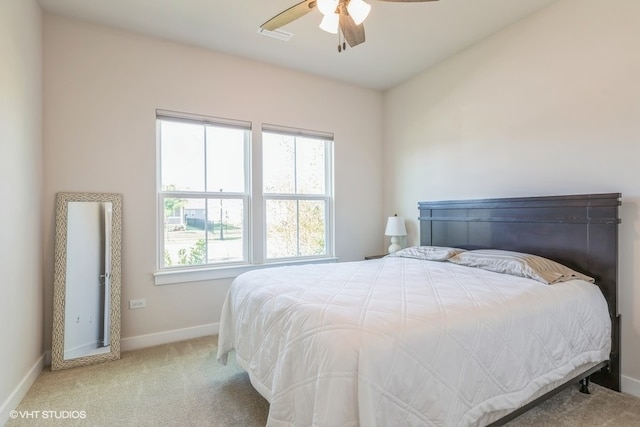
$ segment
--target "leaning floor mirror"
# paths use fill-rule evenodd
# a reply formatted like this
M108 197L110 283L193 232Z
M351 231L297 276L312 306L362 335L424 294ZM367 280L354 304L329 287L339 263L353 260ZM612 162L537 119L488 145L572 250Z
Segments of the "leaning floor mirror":
M52 371L120 358L121 230L122 206L122 195L114 193L64 193L56 194L56 217L52 352Z

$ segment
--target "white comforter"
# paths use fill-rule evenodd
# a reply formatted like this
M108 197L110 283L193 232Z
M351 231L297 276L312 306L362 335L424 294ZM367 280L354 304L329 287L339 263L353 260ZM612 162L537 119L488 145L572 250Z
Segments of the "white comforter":
M486 424L494 411L513 410L531 398L538 389L563 378L580 365L607 360L610 350L610 322L606 302L597 286L581 281L547 285L535 281L448 263L391 257L369 261L262 269L243 274L234 280L223 307L219 339L218 360L225 364L229 352L235 349L238 362L249 373L253 386L270 402L268 426L461 426Z

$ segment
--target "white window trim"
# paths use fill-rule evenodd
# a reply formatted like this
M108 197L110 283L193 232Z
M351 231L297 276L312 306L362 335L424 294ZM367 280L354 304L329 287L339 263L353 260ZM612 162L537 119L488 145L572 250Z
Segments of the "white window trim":
M179 270L182 275L186 269L197 271L209 269L219 269L227 267L233 268L237 265L251 265L251 232L252 228L251 219L251 155L253 130L251 122L191 114L165 110L156 110L156 194L157 210L156 227L157 231L156 256L156 271L153 275L170 275ZM161 166L160 133L160 120L193 123L199 125L210 125L220 127L228 127L249 131L249 137L245 139L244 145L245 154L244 158L245 168L245 192L240 193L234 192L229 192L217 196L226 199L241 199L246 209L243 219L243 226L247 236L243 240L243 254L244 260L226 263L204 265L202 269L187 266L174 268L168 267L162 267L164 260L164 207L161 195L179 197L212 198L215 194L214 192L162 191L160 186L162 174Z
M260 195L262 199L262 206L263 212L262 217L264 222L267 200L321 200L326 201L325 220L325 239L326 255L321 255L320 258L324 257L333 259L335 253L334 240L334 209L333 202L335 195L333 180L333 166L334 162L333 149L334 134L325 132L316 131L286 127L270 124L263 124L261 128L261 133L268 132L294 136L295 137L304 137L322 139L330 141L325 147L325 194L292 194L264 193L262 182L260 180ZM263 259L265 263L271 263L286 262L289 260L300 259L300 257L290 258L267 258L267 243L266 228L263 223L261 239ZM260 137L260 145L262 148L262 140ZM262 176L262 170L260 170L260 176ZM311 259L319 258L316 256Z
M187 270L173 270L159 271L153 274L155 285L166 285L182 283L197 282L224 279L232 279L245 272L266 268L281 266L287 266L309 264L334 263L339 259L335 257L328 257L322 258L315 257L311 258L299 258L276 262L272 261L261 264L243 264L235 266L226 265L224 266L198 269L190 268Z
M246 194L247 212L245 216L247 236L244 243L247 249L247 261L217 265L209 264L199 268L191 266L160 269L161 261L161 251L157 249L157 263L156 271L153 275L155 285L165 285L226 279L232 279L245 272L270 267L308 264L335 263L339 259L335 256L334 237L334 200L335 194L333 178L334 169L333 147L334 135L331 133L291 128L282 126L198 115L157 109L155 119L180 121L238 128L250 130L251 138L246 146L245 169ZM325 139L332 141L325 145L326 183L327 195L302 195L302 199L328 200L325 216L326 226L326 255L309 257L282 258L266 259L266 233L264 218L266 200L280 197L291 198L291 195L263 194L262 181L262 132L270 132ZM162 246L163 232L161 225L164 221L159 188L156 192L159 213L157 229L158 248ZM159 139L157 139L156 164L160 165ZM160 183L161 169L157 167L156 183Z

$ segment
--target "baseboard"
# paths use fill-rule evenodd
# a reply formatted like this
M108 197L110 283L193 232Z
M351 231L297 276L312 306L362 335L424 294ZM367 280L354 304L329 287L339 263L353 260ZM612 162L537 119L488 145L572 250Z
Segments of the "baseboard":
M0 407L0 425L3 426L9 421L11 411L16 409L42 371L45 365L45 354L43 354L35 363L22 380Z
M213 323L211 324L201 325L187 328L165 331L157 333L143 335L120 339L121 351L129 351L164 344L186 340L206 336L219 334L219 323Z
M622 375L621 378L621 391L635 396L640 397L640 380L626 376Z

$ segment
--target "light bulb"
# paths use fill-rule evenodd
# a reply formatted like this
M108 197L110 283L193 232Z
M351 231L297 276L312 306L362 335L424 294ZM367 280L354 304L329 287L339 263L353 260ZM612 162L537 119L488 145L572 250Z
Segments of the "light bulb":
M367 3L362 0L351 0L348 5L347 8L349 14L353 19L356 25L361 24L366 18L370 12L371 6Z
M326 16L335 13L336 9L338 5L338 0L317 0L317 6L321 13Z
M335 13L331 13L324 16L319 26L323 30L333 34L337 34L339 26L339 15Z

